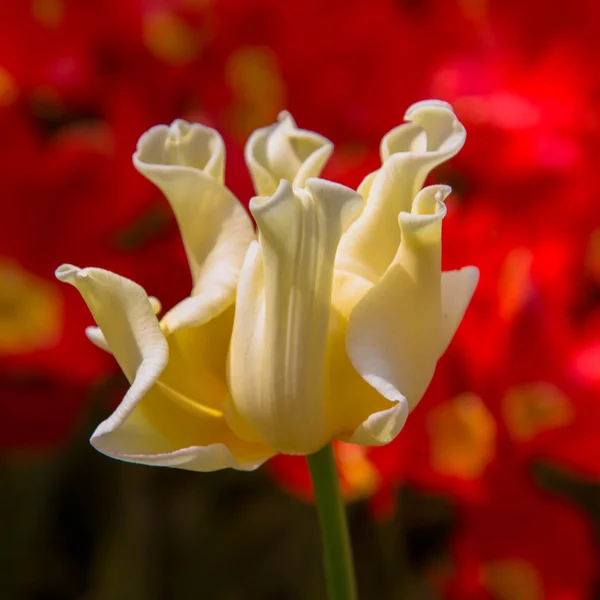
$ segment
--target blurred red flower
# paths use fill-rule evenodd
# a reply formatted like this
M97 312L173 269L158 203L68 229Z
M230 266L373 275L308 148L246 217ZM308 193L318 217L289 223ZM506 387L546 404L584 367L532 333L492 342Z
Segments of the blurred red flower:
M591 523L578 509L535 488L525 475L516 468L498 470L490 476L490 493L487 501L463 507L459 517L459 526L451 546L451 563L446 581L441 577L445 598L459 600L581 600L594 598L594 584L598 574Z

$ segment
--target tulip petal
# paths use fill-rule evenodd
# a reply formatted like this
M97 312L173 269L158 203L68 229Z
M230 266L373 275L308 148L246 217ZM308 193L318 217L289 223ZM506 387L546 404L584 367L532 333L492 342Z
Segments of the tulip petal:
M110 350L102 332L100 328L96 326L88 326L85 330L85 334L91 342L99 348L110 353ZM149 295L148 299L155 315L159 314L162 308L160 301L155 297Z
M390 387L378 389L361 377L350 361L346 348L348 320L346 302L352 301L353 296L362 297L372 285L365 286L364 281L360 285L357 276L346 278L336 273L334 284L334 302L329 331L329 393L326 398L326 416L331 430L335 438L363 445L381 445L390 442L403 426L408 410L406 399ZM344 290L340 294L340 285Z
M161 189L169 201L177 219L190 265L194 286L190 296L170 310L163 318L163 326L168 332L202 324L219 314L233 303L237 281L246 250L254 236L253 225L244 208L223 184L224 154L223 140L216 131L198 124L177 120L169 127L161 125L152 128L140 138L133 160L135 168Z
M81 294L102 332L104 338L128 380L137 388L144 390L149 389L149 382L153 381L163 372L168 360L168 346L146 293L140 286L127 279L105 270L94 268L81 269L73 265L63 264L54 273L59 280L73 285ZM127 405L120 410L129 410Z
M248 424L242 432L231 419L230 424L244 437L254 434L281 453L306 454L316 451L331 439L325 414L325 369L331 301L334 259L339 238L363 205L360 195L343 186L311 178L304 189L293 189L286 180L281 181L275 195L270 198L254 198L249 205L259 228L259 242L252 245L248 252L239 283L229 365L229 381L236 414Z
M113 414L97 427L90 441L103 454L126 461L152 465L170 466L199 471L214 470L229 467L247 470L255 468L274 453L269 448L239 440L228 427L222 412L195 402L171 387L173 358L170 354L169 345L154 314L153 307L143 289L132 281L101 269L79 269L71 265L63 265L55 272L58 278L75 286L83 296L100 328L108 346L131 383L131 387ZM171 345L176 354L176 334Z
M110 350L102 332L100 328L96 326L89 326L85 328L85 334L89 341L90 341L97 347L105 351L110 353Z
M376 446L388 444L396 437L403 427L409 414L409 408L406 399L392 386L383 380L371 377L368 382L377 392L387 399L393 402L392 406L385 410L374 412L345 440L351 443L368 446Z
M224 402L229 393L227 387L227 359L233 324L234 308L233 306L201 326L183 329L168 335L170 358L168 366L161 378L161 382L205 407L219 411L223 410Z
M476 267L468 266L458 270L443 272L441 278L441 292L442 312L440 356L446 351L464 315L478 283L479 271Z
M285 179L295 187L303 187L309 178L318 177L333 150L333 144L321 135L306 130L298 129L291 115L284 111L279 114L277 124L255 130L248 140L245 151L246 162L258 196L270 196L276 193L280 180Z
M152 465L171 466L198 471L211 471L229 467L244 470L253 470L275 453L263 445L242 440L232 432L221 409L228 394L225 373L226 358L233 317L233 307L203 326L183 329L169 336L169 363L152 388L144 396L128 421L109 424L105 430L100 426L93 435L92 442L97 449L118 459Z
M395 259L379 282L372 287L357 304L349 318L347 338L347 352L352 363L361 376L389 400L405 398L412 410L425 391L432 377L439 355L441 332L441 221L446 212L443 200L450 191L447 186L432 186L422 190L414 200L412 213L401 213L399 217L402 240Z
M454 156L464 144L466 136L465 130L447 103L428 99L409 108L404 117L408 122L392 130L382 139L381 148L382 166L375 174L371 174L359 189L363 194L368 193L364 211L342 238L336 261L336 268L357 274L374 283L379 280L393 260L401 239L401 234L397 222L398 214L403 211L410 211L412 201L432 169Z
M159 381L144 396L137 399L139 403L127 419L115 418L116 413L98 426L90 439L95 448L106 455L123 461L156 466L175 467L188 470L205 472L229 468L241 470L255 470L275 453L262 444L249 443L236 436L228 426L223 413L199 406L193 401Z

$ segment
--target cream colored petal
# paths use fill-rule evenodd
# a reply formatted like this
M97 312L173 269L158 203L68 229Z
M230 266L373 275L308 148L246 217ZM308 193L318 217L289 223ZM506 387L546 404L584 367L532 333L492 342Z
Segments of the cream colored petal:
M162 306L158 298L157 298L153 296L149 296L148 299L155 315L158 315L161 311L162 310Z
M390 131L382 140L380 148L382 163L395 153L411 151L433 153L438 155L430 158L436 166L444 162L457 153L465 143L466 137L466 131L462 125L457 119L450 104L440 100L424 100L411 105L407 110L403 118L412 125L401 125ZM404 129L411 130L413 125L419 126L422 133L415 135L411 133L408 137L404 133Z
M63 265L55 272L58 278L75 286L83 296L102 332L108 346L131 383L131 387L113 414L97 427L90 442L104 454L124 461L202 471L208 471L229 467L247 470L255 468L274 453L263 445L251 444L238 439L227 425L222 412L198 404L163 382L163 378L170 379L169 345L161 330L150 301L141 287L131 281L101 269L79 269L71 265Z
M161 381L181 394L210 409L222 411L225 400L229 394L227 386L227 360L233 324L234 307L232 306L218 316L202 326L180 330L168 336L170 355L169 365L161 377Z
M326 397L326 415L335 438L366 445L378 445L388 443L402 427L408 410L406 400L394 390L384 389L380 392L361 377L351 363L346 350L346 343L348 320L346 312L349 301L360 300L372 285L367 287L356 285L359 278L353 275L353 280L341 280L338 272L334 279L334 295L344 299L343 303L334 303L330 319L328 353L329 393ZM344 292L340 295L340 285Z
M91 440L92 443L97 450L110 457L126 462L151 466L170 467L199 472L211 472L228 468L244 471L254 471L275 454L271 453L262 453L256 456L248 456L242 460L235 458L227 446L222 443L218 443L206 446L193 446L170 452L139 454L122 452L122 446L115 442L120 451L113 451L109 449L104 449L97 430Z
M163 325L170 332L184 327L200 325L214 317L233 303L237 281L246 250L254 237L253 225L244 208L223 184L224 144L218 133L210 128L177 120L169 127L162 125L153 127L140 138L133 160L136 169L158 186L168 199L177 219L190 265L194 285L191 296L170 310L163 318Z
M441 325L440 356L446 351L464 315L475 290L479 279L479 271L476 267L468 266L458 270L443 272L441 278L442 321Z
M318 177L333 150L333 146L330 141L318 134L306 130L298 129L290 114L284 111L279 115L277 124L255 130L248 140L245 151L246 162L252 177L256 193L260 196L270 196L275 193L281 179L287 180L295 187L303 187L309 178Z
M399 219L402 241L394 261L377 284L373 286L357 304L350 316L346 341L348 356L361 376L389 400L405 398L411 410L420 399L430 382L439 356L441 333L441 222L445 212L444 199L451 190L446 186L431 186L421 191L414 200L412 213L401 213Z
M261 444L249 443L239 439L228 426L222 413L201 407L188 398L180 394L159 380L148 392L138 398L138 405L126 419L116 417L116 413L101 424L92 435L91 442L97 450L111 457L128 462L157 466L173 467L204 472L230 468L241 470L254 470L275 453Z
M105 270L96 268L81 269L72 265L67 264L59 266L55 274L59 280L73 285L82 295L103 335L105 340L130 383L145 390L160 374L168 362L168 346L146 293L141 287L132 281ZM132 407L125 401L118 410L127 411Z
M385 410L372 413L350 436L344 439L349 442L360 445L373 446L385 445L393 440L403 428L409 413L408 403L405 397L398 393L394 386L383 380L373 377L369 377L368 382L378 393L393 403L391 407Z
M364 211L342 238L336 260L336 268L357 274L375 283L383 274L391 263L397 251L401 236L397 220L398 214L403 211L410 211L412 201L432 169L454 156L464 144L466 136L465 130L454 114L450 105L440 101L428 100L416 104L409 108L405 116L408 122L390 131L382 140L381 147L382 167L363 182L360 189L361 193L368 194Z
M99 327L95 326L89 326L85 328L85 334L89 341L90 341L97 347L105 351L110 353L110 350L102 332Z
M229 365L229 382L237 418L229 422L239 434L248 438L259 437L279 452L305 454L316 451L331 439L324 408L326 389L325 369L331 301L334 256L340 236L362 207L362 198L350 189L326 181L310 179L304 189L294 189L283 179L272 198L254 198L249 206L259 227L259 242L252 245L246 258L239 283Z
M96 326L88 326L85 330L85 334L91 342L99 348L110 353L110 350L102 332L100 328ZM155 297L149 295L148 299L155 315L159 314L162 308L160 301Z
M169 362L152 387L138 398L139 402L126 420L112 417L99 426L92 437L92 443L99 451L121 460L151 465L176 467L196 471L211 471L229 467L244 470L253 470L274 453L263 444L247 442L238 438L227 424L222 409L223 403L228 394L225 375L226 356L233 316L232 307L207 324L199 327L183 329L169 336Z

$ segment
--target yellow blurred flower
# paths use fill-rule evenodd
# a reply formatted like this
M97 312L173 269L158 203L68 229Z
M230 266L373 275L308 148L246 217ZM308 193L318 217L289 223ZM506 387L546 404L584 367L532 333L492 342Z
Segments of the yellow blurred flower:
M381 143L382 166L359 186L358 192L318 177L332 150L331 143L320 135L297 128L289 113L281 113L278 123L252 133L246 148L246 160L258 195L249 204L258 228L256 236L250 218L223 183L224 144L215 130L182 121L153 128L139 140L134 166L164 192L178 220L193 277L193 293L157 320L160 305L133 282L103 270L62 265L56 277L79 288L99 327L87 329L90 340L113 353L132 385L118 409L93 433L92 442L99 451L123 460L206 471L227 467L253 469L275 453L311 454L335 438L359 445L379 445L392 441L423 394L468 305L479 275L474 267L441 273L441 225L448 186L421 187L430 170L459 152L466 133L447 103L426 100L410 107L404 124L386 134Z
M14 260L0 255L0 354L27 354L43 348L50 348L60 340L64 322L64 309L62 297L55 283L49 282L28 271Z

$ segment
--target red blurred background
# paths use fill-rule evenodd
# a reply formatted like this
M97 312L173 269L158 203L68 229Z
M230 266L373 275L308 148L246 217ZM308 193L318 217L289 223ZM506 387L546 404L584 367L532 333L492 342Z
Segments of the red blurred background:
M320 0L0 0L0 133L2 217L0 221L0 521L0 598L130 600L183 598L234 599L323 598L317 532L311 511L309 477L301 460L278 456L259 474L188 474L115 463L94 454L85 439L118 399L124 384L112 359L88 343L83 330L92 320L77 293L53 280L53 270L63 262L104 267L135 279L167 308L189 292L188 270L175 222L163 197L131 167L131 157L138 137L150 126L180 117L214 126L228 145L227 183L243 203L253 194L243 161L243 145L251 130L273 122L279 110L288 108L300 126L330 137L337 148L324 176L355 187L378 163L378 142L414 101L432 97L449 101L468 130L467 144L459 156L436 171L433 180L453 185L444 232L444 268L477 264L482 277L469 311L428 392L396 442L372 451L340 444L336 451L347 497L363 598L482 600L583 600L600 598L597 567L600 524L600 189L595 180L600 162L600 5L593 0Z

